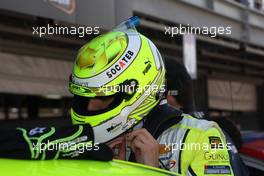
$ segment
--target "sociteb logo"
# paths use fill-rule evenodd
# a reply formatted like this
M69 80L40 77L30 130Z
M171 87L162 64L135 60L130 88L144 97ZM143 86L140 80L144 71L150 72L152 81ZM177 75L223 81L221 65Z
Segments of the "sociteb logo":
M116 64L109 69L110 70L106 72L106 73L108 77L109 78L110 78L115 75L117 74L123 69L127 66L128 62L134 54L131 50L128 50L124 57Z

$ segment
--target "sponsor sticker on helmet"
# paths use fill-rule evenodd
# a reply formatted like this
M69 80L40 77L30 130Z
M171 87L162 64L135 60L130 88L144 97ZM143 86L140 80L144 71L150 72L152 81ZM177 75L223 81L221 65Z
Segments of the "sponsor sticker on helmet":
M151 67L151 61L150 63L149 58L146 62L145 60L145 64L146 66L142 73L145 75L147 74Z
M134 54L135 53L130 50L128 50L122 59L115 64L114 66L110 67L106 73L106 76L107 74L108 78L112 78L114 75L119 74L119 72L125 68Z
M115 132L117 130L121 127L122 123L122 122L118 123L112 123L110 127L106 129L109 133Z

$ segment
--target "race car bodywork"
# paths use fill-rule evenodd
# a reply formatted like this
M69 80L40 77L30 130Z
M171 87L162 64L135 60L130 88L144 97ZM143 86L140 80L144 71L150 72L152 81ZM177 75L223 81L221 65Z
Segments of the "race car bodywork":
M56 176L91 176L103 175L126 176L137 176L141 175L148 176L158 176L173 175L177 175L177 174L164 170L135 163L117 160L114 160L109 162L89 160L45 160L41 161L31 160L4 159L3 159L3 157L0 161L0 176L29 176L27 175L35 176L45 176L49 175Z

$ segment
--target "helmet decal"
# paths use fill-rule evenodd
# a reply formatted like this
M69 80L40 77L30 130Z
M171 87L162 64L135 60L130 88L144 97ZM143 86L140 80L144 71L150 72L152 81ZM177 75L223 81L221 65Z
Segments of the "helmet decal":
M125 34L128 35L128 40L129 42L126 49L119 58L119 59L112 64L108 62L111 66L105 70L100 73L95 75L91 72L85 73L93 76L89 76L89 78L80 78L80 76L77 77L76 75L72 74L72 82L76 84L83 85L83 83L90 83L88 87L99 87L106 84L111 81L124 71L133 61L136 57L136 56L140 49L141 45L141 40L139 34L135 35L135 32L133 32L129 31L129 32ZM75 69L78 70L78 69L79 68ZM132 36L131 33L133 34Z

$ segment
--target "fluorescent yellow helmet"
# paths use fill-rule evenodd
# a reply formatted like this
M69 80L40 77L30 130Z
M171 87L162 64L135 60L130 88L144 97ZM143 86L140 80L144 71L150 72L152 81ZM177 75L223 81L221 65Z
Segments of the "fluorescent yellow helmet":
M123 133L137 124L159 103L165 90L165 69L163 61L159 52L155 45L147 38L139 33L134 29L129 28L123 29L118 28L97 37L86 44L78 51L77 57L73 67L72 74L70 77L69 89L74 95L73 105L71 109L71 116L74 124L79 124L88 123L94 128L95 142L101 143L109 141ZM91 98L106 97L114 96L114 100L107 109L97 111L87 111L87 105Z

